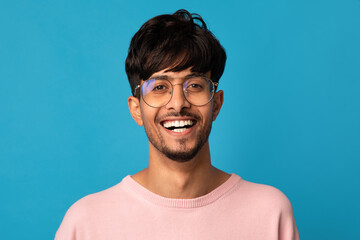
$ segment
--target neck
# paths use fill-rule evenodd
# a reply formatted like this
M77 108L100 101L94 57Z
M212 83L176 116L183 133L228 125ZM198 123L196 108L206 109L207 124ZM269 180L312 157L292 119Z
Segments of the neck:
M149 159L149 167L132 176L134 180L149 190L163 197L184 199L200 197L212 191L226 181L230 175L223 172L211 165L209 146L207 141L197 155L192 159L186 162L177 162L167 158L150 144Z

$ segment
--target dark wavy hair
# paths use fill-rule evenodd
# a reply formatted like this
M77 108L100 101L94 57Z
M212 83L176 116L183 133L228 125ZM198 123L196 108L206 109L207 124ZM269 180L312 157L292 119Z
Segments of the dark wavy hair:
M190 14L187 10L181 9L172 14L159 15L147 21L132 38L125 64L125 68L132 91L134 96L134 89L142 80L146 80L154 73L162 70L168 68L168 71L178 72L190 68L192 72L205 74L210 71L212 81L218 82L223 73L226 60L226 54L224 49L214 35L210 32L201 16L197 14Z

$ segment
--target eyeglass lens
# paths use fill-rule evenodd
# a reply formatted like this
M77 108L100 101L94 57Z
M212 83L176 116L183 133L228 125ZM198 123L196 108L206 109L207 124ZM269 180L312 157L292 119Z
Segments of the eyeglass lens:
M173 91L173 84L170 83L170 81L162 79L151 79L144 82L141 87L141 94L145 102L149 105L153 107L160 107L166 105L171 99ZM208 103L212 99L214 92L214 85L211 81L206 78L200 77L195 77L185 81L182 85L183 89L184 97L192 104L198 106L204 105Z

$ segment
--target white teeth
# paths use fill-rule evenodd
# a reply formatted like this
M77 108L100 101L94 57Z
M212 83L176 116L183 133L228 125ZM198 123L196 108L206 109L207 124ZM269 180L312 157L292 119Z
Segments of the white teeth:
M177 132L182 132L186 131L186 128L175 128L177 129L173 129L172 131Z
M176 127L181 127L188 126L193 124L193 121L191 120L179 120L181 121L175 120L177 121L168 121L163 124L163 125L165 128Z

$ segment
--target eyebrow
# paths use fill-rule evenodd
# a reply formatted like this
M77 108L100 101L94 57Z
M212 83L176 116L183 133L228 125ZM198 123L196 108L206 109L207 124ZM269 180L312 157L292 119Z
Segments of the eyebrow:
M154 79L169 80L173 80L177 78L174 78L170 77L167 75L155 75L148 79ZM206 77L205 74L199 73L193 73L189 74L179 79L189 79L193 77Z

